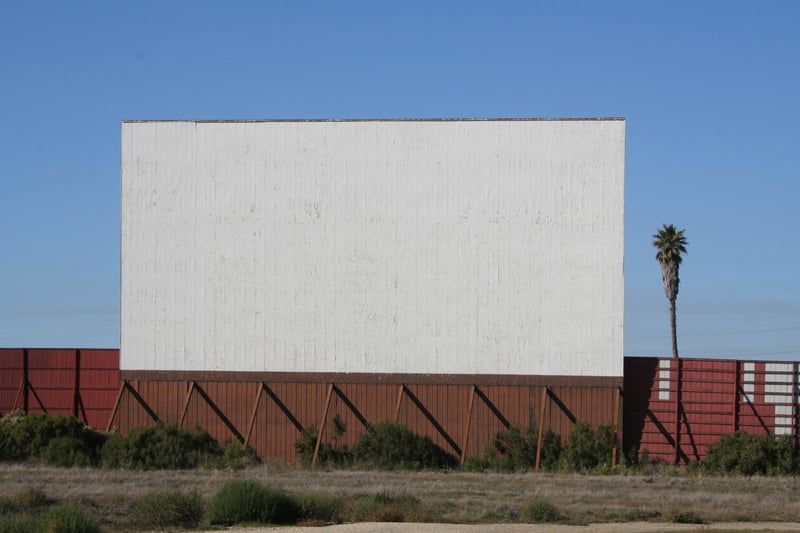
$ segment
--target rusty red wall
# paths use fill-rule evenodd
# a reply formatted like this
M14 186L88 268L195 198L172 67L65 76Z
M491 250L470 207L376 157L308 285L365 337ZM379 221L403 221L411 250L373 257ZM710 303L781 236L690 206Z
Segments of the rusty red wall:
M798 366L796 362L774 362L707 359L637 358L625 358L625 382L624 446L626 450L637 448L648 451L651 458L671 462L685 463L703 458L710 444L718 440L721 435L741 430L753 433L798 436L797 398Z
M120 385L119 350L81 349L0 349L0 413L5 414L14 409L37 413L74 415L93 427L104 428L107 422Z
M621 407L615 398L618 387L603 385L592 386L590 377L584 385L531 386L527 385L480 385L433 383L346 383L302 382L262 382L242 380L198 380L188 381L145 379L131 379L120 405L119 427L122 432L159 421L193 427L198 423L222 443L230 439L247 440L261 457L279 458L291 462L296 460L295 443L303 428L325 426L322 442L332 442L331 420L338 417L348 429L338 442L351 447L367 425L387 420L403 423L417 433L430 436L434 442L458 458L466 448L466 455L478 455L497 433L509 425L525 428L539 424L543 414L544 426L566 437L575 420L587 420L594 425L605 423L619 425Z
M351 445L363 430L363 424L396 419L420 433L429 435L443 448L457 455L466 447L467 455L479 454L486 443L508 424L524 428L540 422L544 398L544 425L566 438L575 420L586 419L593 425L610 422L623 430L623 451L647 449L652 459L684 463L704 457L709 446L722 435L737 430L798 436L798 363L707 359L625 358L624 400L617 398L617 387L606 382L592 383L592 379L546 383L482 383L473 390L467 379L459 383L393 383L337 381L330 403L328 421L338 416L348 428L342 442ZM156 418L165 422L182 422L187 427L201 424L222 442L231 438L247 438L262 456L294 460L294 443L302 427L320 426L330 382L300 380L268 381L259 394L262 380L246 379L246 374L230 379L198 378L190 396L190 380L132 379L120 397L119 410L111 425L125 431L137 426L152 424ZM0 415L27 406L30 412L75 414L94 428L105 428L121 386L118 350L32 349L0 349ZM327 443L333 437L328 424L323 437ZM24 379L27 356L27 387ZM613 418L622 411L622 421Z
M4 415L13 409L15 404L15 399L18 403L18 408L22 410L20 387L23 375L23 349L10 349L0 348L0 414Z

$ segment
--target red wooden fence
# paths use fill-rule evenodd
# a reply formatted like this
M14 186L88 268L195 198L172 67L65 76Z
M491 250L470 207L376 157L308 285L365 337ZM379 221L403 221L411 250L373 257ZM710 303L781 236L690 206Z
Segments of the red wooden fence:
M638 358L630 357L624 361L623 450L647 450L651 458L673 463L684 463L704 457L710 444L724 434L739 430L760 434L789 435L796 440L800 434L800 417L798 413L798 386L800 366L797 362L777 362L704 359ZM74 415L92 427L103 429L114 424L109 419L120 391L119 349L0 349L0 416L15 410Z
M104 428L111 413L112 407L120 385L119 350L81 349L0 349L0 414L4 415L16 409L26 412L73 415L95 428Z
M632 358L625 358L624 377L625 402L623 424L623 445L626 451L631 449L648 450L650 457L669 462L684 464L704 457L710 444L718 440L721 435L740 430L758 434L789 435L796 440L798 436L798 363L707 359Z

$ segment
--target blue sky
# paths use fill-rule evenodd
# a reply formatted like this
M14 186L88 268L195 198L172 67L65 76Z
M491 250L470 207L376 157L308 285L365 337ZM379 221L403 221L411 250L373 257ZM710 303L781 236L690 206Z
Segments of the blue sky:
M668 309L650 241L652 233L665 222L685 228L690 250L682 266L677 316L681 356L800 360L799 203L800 98L800 2L570 2L365 2L37 2L6 0L0 3L0 237L0 346L115 347L119 345L119 152L121 119L538 117L626 117L627 125L625 265L626 289L625 355L670 355Z

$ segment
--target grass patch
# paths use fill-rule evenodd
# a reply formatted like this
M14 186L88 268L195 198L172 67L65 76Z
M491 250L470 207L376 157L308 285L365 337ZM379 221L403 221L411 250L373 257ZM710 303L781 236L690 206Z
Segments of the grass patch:
M419 500L411 495L398 495L385 492L380 492L375 494L359 496L353 503L349 519L354 522L394 522L421 521L418 517Z
M11 513L9 514L0 514L0 533L38 533L43 530L42 519L23 513Z
M63 503L55 506L50 509L45 516L44 520L46 533L99 533L100 529L97 520L84 508L76 504L67 503Z

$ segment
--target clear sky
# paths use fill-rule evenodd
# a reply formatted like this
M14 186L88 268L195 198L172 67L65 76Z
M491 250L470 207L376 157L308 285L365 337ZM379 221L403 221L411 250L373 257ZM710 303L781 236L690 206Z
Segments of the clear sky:
M690 250L682 266L677 314L681 356L800 360L799 210L800 192L800 2L671 1L667 2L526 1L514 2L429 1L209 2L149 1L117 2L2 0L0 12L0 347L119 347L119 195L120 121L128 119L428 118L465 117L625 117L627 121L625 263L625 355L670 355L668 310L650 237L664 222L685 228Z

